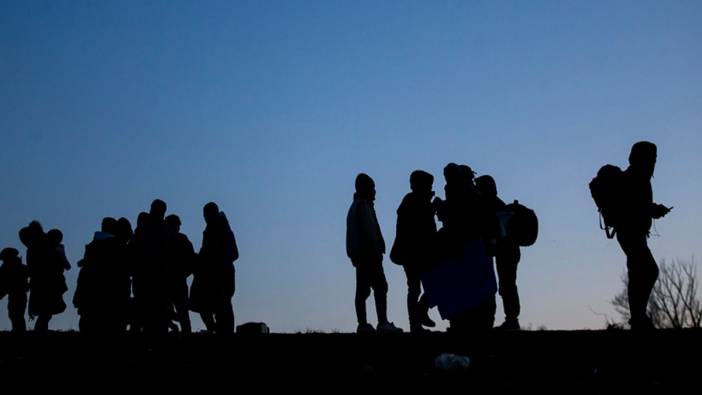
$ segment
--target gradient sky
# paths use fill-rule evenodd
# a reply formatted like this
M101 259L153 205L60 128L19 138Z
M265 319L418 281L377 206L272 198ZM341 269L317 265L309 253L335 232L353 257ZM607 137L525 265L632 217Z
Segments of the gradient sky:
M649 241L656 259L701 257L702 170L702 2L696 1L341 1L0 1L0 246L21 247L16 231L33 219L63 230L69 259L75 264L104 216L126 216L132 220L158 196L183 220L183 230L199 249L203 227L201 205L215 200L227 214L238 239L237 288L234 303L237 322L266 321L275 332L355 330L354 271L345 254L345 220L357 172L367 172L377 181L377 213L388 246L394 238L397 206L409 188L409 173L420 168L436 175L435 190L443 196L442 167L449 162L466 163L480 174L493 174L504 201L518 199L540 215L540 240L522 252L518 281L522 302L521 324L554 329L603 328L606 315L617 318L608 301L620 290L625 260L616 242L605 239L587 184L603 163L625 164L632 143L647 138L659 146L659 159L653 184L655 200L676 208L655 226L659 235ZM386 258L390 320L407 329L405 273ZM78 328L74 308L53 319L51 328ZM70 304L78 270L66 272L70 290L63 298ZM0 310L0 329L10 328L3 300ZM193 313L195 327L203 327Z

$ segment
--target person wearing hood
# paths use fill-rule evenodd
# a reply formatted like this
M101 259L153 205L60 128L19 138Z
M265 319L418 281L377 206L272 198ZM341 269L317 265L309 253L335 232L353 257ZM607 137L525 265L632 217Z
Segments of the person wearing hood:
M629 157L629 166L623 173L623 200L626 204L622 206L618 221L615 225L617 239L627 259L628 291L628 297L631 317L629 321L632 330L647 330L654 329L654 325L647 313L648 302L659 273L659 269L647 243L653 219L661 218L670 212L671 208L653 202L653 196L651 183L657 158L657 146L649 141L641 141L633 144Z
M358 322L357 333L364 333L373 332L377 329L367 322L366 303L372 288L378 321L377 328L378 332L402 332L402 329L396 327L387 317L387 297L388 285L383 269L382 262L385 251L385 245L374 207L375 193L375 184L371 177L364 173L359 173L356 178L354 198L347 215L346 248L347 254L356 272L355 308Z

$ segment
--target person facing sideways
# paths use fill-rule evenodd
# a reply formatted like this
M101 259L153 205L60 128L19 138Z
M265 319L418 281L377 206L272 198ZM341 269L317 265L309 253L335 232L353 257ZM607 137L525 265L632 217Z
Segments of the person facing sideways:
M14 248L4 248L0 253L0 260L3 264L0 268L0 300L7 294L8 298L7 308L9 317L12 327L12 332L26 332L26 322L24 317L27 304L27 293L29 289L28 280L28 270L26 266L22 264L21 258L18 251Z
M498 275L498 290L503 302L503 308L505 316L505 321L496 329L513 330L519 330L520 326L518 318L520 313L520 302L516 283L517 273L517 268L521 255L519 246L515 241L510 239L508 234L503 237L497 237L493 251ZM475 179L476 186L484 198L491 214L496 216L500 213L506 210L506 205L498 196L495 180L489 175L483 175Z
M175 317L180 325L180 331L184 333L190 333L192 330L189 316L188 301L188 290L187 277L191 275L193 268L196 255L192 244L186 235L180 232L181 226L181 220L177 215L171 214L165 218L165 222L176 235L175 254L173 254L174 260L168 268L167 279L170 296L175 312Z
M646 311L650 295L658 277L659 269L647 243L653 219L662 218L672 209L653 202L651 180L653 176L657 157L657 146L649 141L642 141L633 144L629 157L629 167L623 172L622 187L623 201L617 221L614 225L618 242L627 258L628 286L628 295L631 317L629 323L632 330L649 329L655 328Z
M421 296L421 273L431 265L433 257L433 243L437 230L434 218L435 210L432 200L434 193L432 189L434 177L430 174L421 170L415 170L410 176L410 184L411 192L405 195L397 211L397 218L396 235L390 255L391 260L395 263L403 266L406 276L408 289L407 298L407 306L411 332L422 332L426 331L422 326L433 327L436 325L428 315L429 307L425 294Z
M366 307L366 299L370 296L371 288L373 291L378 322L377 327L378 332L402 332L402 329L397 327L387 319L387 296L388 286L383 269L382 262L385 246L374 208L374 203L376 191L374 182L371 177L361 172L355 179L355 194L347 215L346 244L347 254L356 271L356 281L355 308L358 322L357 333L364 333L374 332L375 328L367 322Z
M197 264L194 269L194 277L190 293L190 310L198 312L206 326L208 331L220 334L232 333L234 329L234 315L232 303L232 299L235 292L235 273L234 262L240 257L235 237L226 216L213 201L203 206L203 216L206 223L206 227L203 233L202 245L198 255Z

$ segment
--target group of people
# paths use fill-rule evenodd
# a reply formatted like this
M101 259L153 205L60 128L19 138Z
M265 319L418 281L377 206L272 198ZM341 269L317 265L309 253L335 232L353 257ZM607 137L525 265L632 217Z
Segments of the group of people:
M390 252L390 260L404 268L407 282L407 307L411 332L423 332L436 325L428 314L430 307L438 305L441 313L443 304L458 304L458 308L446 307L452 330L492 328L496 309L494 279L491 257L489 271L482 265L488 256L495 257L499 276L499 291L503 301L505 320L499 327L505 329L519 329L520 304L516 283L517 266L520 259L519 244L504 227L505 223L501 218L510 210L498 196L494 179L489 174L477 178L469 166L450 163L444 168L445 186L445 200L434 196L433 186L434 176L419 169L410 174L410 191L403 199L397 211L396 237ZM355 304L359 333L403 331L387 320L386 301L388 286L384 273L382 262L386 247L374 209L375 183L367 174L361 173L356 177L354 199L348 212L346 242L347 254L356 270L356 289ZM468 292L465 301L447 301L444 292L452 287L451 282L455 280L454 274L478 274L489 274L483 278L488 284L477 285L481 292L471 292L471 279L466 277L458 286ZM365 301L373 290L378 321L376 329L367 321ZM437 280L430 277L441 266L467 269L463 271L444 271ZM441 222L442 226L438 231L435 218ZM427 288L430 279L435 286Z
M209 332L230 333L234 331L234 315L231 300L235 290L235 272L233 263L239 255L234 234L224 213L212 202L206 204L202 210L206 224L200 250L197 254L187 236L180 232L181 218L173 214L166 216L167 204L157 198L152 203L149 212L140 213L134 231L127 218L103 218L100 230L95 232L92 241L85 246L84 256L77 264L79 271L77 283L72 301L80 317L79 331L91 333L145 332L155 334L171 331L191 332L189 310L199 313ZM13 331L26 331L25 313L29 291L29 317L37 317L34 331L46 331L51 317L64 311L66 307L63 296L68 290L63 272L71 268L64 251L61 232L57 228L44 233L39 222L34 221L19 231L20 239L27 248L26 266L22 263L19 251L13 248L5 248L0 253L3 264L0 270L0 296L8 295L8 309ZM187 280L192 274L193 279L189 290Z
M526 228L516 221L522 211L532 211L516 203L506 205L498 196L495 180L489 174L477 177L469 166L450 163L443 169L445 198L434 197L434 176L419 169L410 174L410 191L403 199L397 211L396 237L390 252L390 260L403 267L407 282L407 307L411 332L423 332L436 325L427 312L436 305L442 317L449 320L452 331L493 329L496 310L496 292L502 297L505 319L499 329L519 330L520 301L516 281L521 246L531 245L536 239L536 216ZM142 331L152 333L163 333L169 330L191 331L189 311L198 312L209 331L220 333L234 332L234 316L231 300L235 290L234 262L239 256L235 238L227 219L214 202L207 203L202 210L206 225L199 254L180 230L181 220L175 215L166 215L166 203L157 199L152 202L150 212L140 212L134 232L127 218L105 218L77 265L80 269L73 302L80 316L79 329L86 332ZM651 182L657 158L657 148L652 142L642 141L633 145L626 171L611 165L604 166L590 185L593 197L603 218L609 237L616 237L627 259L628 291L632 329L652 329L653 325L647 313L647 305L658 275L658 267L647 244L653 219L664 217L672 209L653 202ZM6 248L0 251L0 299L8 294L8 311L13 331L26 331L25 314L29 292L29 317L36 318L35 331L47 331L52 316L63 312L66 307L63 298L68 289L64 275L71 267L65 253L60 229L45 232L39 222L34 221L19 231L20 240L27 248L25 267L16 248ZM357 332L403 332L387 318L387 281L382 267L386 247L374 208L375 183L369 175L361 173L356 176L353 200L347 216L346 251L356 272L355 310L358 323ZM373 291L377 316L376 328L368 322L365 302ZM191 274L194 278L189 290L187 280Z
M411 332L422 332L435 325L427 313L431 307L438 306L440 314L450 322L449 330L484 330L493 328L496 309L495 292L501 296L505 319L498 329L519 330L520 301L516 281L518 264L521 257L520 246L530 245L535 239L535 234L514 222L524 207L517 203L505 204L498 196L495 180L488 174L476 178L469 166L450 163L444 168L445 200L433 196L433 175L421 170L414 171L410 176L410 192L403 199L397 211L396 237L390 252L390 259L404 268L407 281L407 307ZM633 145L629 158L629 168L623 170L607 164L590 185L596 204L606 223L609 237L616 237L627 259L628 297L630 308L629 326L635 330L654 329L647 311L648 302L658 276L658 267L647 244L653 219L664 217L672 208L653 202L651 182L657 158L657 147L652 142L642 141ZM359 333L377 332L402 332L387 317L387 283L382 264L386 248L374 209L375 183L367 174L361 173L356 176L353 201L347 215L346 250L356 272L355 306ZM376 329L367 320L366 301L373 290L378 322ZM441 221L442 227L438 231L435 219ZM493 266L498 270L496 282Z
M29 316L36 319L34 330L38 332L46 332L50 321L53 315L62 313L66 309L66 305L63 300L63 295L68 289L63 273L71 267L66 257L64 247L62 243L63 236L61 230L55 229L45 232L39 222L33 221L27 226L22 228L19 232L20 241L27 247L27 261L33 263L27 266L23 265L18 251L14 248L6 248L0 251L0 259L4 262L0 270L0 296L8 295L8 312L13 331L26 331L25 313L27 306L27 292L29 292Z

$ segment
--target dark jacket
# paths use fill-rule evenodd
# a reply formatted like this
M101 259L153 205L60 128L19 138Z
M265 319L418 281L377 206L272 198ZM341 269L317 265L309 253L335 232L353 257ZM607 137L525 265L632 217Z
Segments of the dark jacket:
M433 244L437 229L434 217L434 208L430 199L412 192L407 194L403 199L397 211L396 237L390 255L391 260L397 264L410 267L425 264L431 257L433 249Z
M385 244L375 211L373 202L354 194L354 199L349 209L347 216L346 241L346 247L347 255L352 261L357 260L363 260L364 258L382 256L385 252Z
M4 262L0 268L0 300L6 295L8 295L10 299L18 296L26 298L26 294L29 288L28 285L28 271L26 266L22 264L18 258L17 261L12 261Z
M623 202L619 219L616 229L618 233L625 232L647 233L651 230L653 215L653 202L651 181L649 177L638 173L630 167L624 171L623 178Z

